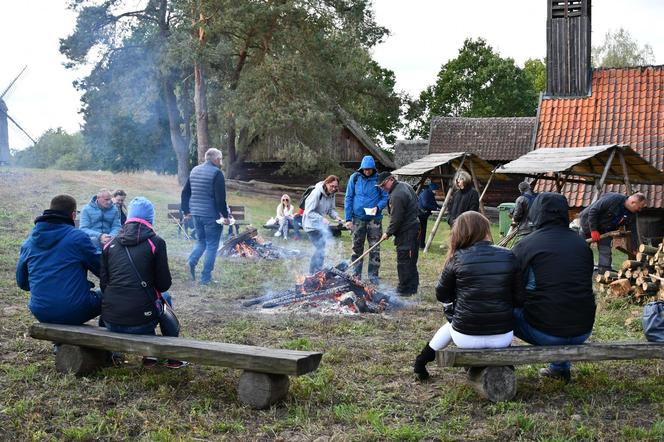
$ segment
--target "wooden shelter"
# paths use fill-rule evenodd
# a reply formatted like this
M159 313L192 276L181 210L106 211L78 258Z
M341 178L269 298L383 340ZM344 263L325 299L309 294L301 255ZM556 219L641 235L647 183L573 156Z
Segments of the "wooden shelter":
M594 202L602 193L604 184L625 184L631 194L631 184L664 184L664 173L659 170L639 155L636 151L625 145L614 144L610 145L570 148L542 148L536 149L521 157L496 169L497 174L517 174L532 177L537 181L541 179L552 180L559 193L566 183L590 184L594 187L592 201Z
M484 208L482 200L487 189L494 175L492 165L475 154L467 152L451 152L453 153L430 154L413 162L393 171L392 174L401 177L410 177L418 179L415 189L418 194L422 186L427 179L440 183L443 190L447 187L447 192L441 210L438 215L426 244L424 252L427 252L436 233L446 206L451 196L456 175L466 166L471 176L476 190L481 193L480 200L480 209L484 214ZM480 179L486 183L482 189L480 185ZM449 180L447 186L445 181Z

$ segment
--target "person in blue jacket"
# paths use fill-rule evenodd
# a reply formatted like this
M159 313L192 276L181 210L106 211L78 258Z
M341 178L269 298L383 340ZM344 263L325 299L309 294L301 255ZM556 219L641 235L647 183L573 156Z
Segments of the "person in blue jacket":
M92 290L87 277L88 270L99 277L100 265L100 256L87 234L73 226L76 215L76 200L68 195L58 195L51 200L50 208L35 220L35 226L27 239L22 246L16 270L17 285L23 290L31 292L28 307L38 321L61 324L80 325L98 316L101 311L101 290Z
M420 243L419 245L420 249L424 249L426 244L426 236L428 219L430 216L432 211L436 210L440 210L440 206L436 202L434 191L440 188L436 183L431 182L425 186L418 196L419 212L418 216L420 223Z
M92 242L100 253L103 246L119 233L121 226L120 214L117 208L112 201L112 193L108 190L102 188L81 211L80 229L87 234Z
M344 210L345 214L346 227L352 231L352 261L356 260L364 251L365 239L370 247L380 240L383 233L382 228L383 209L388 205L388 193L378 187L376 164L373 156L365 156L362 160L359 170L350 176L346 190ZM367 272L369 280L374 284L379 284L380 252L380 245L370 252ZM363 261L361 261L352 268L355 275L361 277Z

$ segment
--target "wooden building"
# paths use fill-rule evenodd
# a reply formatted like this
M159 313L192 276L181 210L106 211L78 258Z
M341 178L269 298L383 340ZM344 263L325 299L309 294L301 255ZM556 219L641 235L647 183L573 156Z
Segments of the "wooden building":
M543 97L539 108L534 148L555 147L578 147L620 144L629 146L660 170L664 170L664 66L652 66L600 69L591 70L587 58L591 48L590 35L590 0L549 0L549 19L547 23L547 62L552 65L547 68L547 96ZM640 226L644 236L653 238L664 235L664 185L638 185L634 189L644 192L648 200L648 208L640 217ZM566 184L562 190L574 211L579 211L591 203L592 191L591 186L579 184ZM583 80L584 74L580 71L561 69L557 66L565 63L585 68L590 81L584 86ZM624 185L609 184L604 187L604 191L628 193ZM537 185L537 191L553 190L552 184L543 182ZM561 34L550 31L565 26L569 29ZM574 52L568 54L565 48L576 48Z
M395 164L386 151L382 150L366 133L356 121L345 111L340 108L336 110L337 124L331 137L330 145L324 146L315 146L310 148L323 159L332 161L349 170L353 170L358 168L363 157L367 155L372 155L376 161L378 171L395 169ZM276 183L303 184L310 184L313 179L318 181L321 177L317 177L302 175L282 175L277 173L287 160L291 160L291 152L284 147L284 143L277 137L269 137L259 141L253 146L244 164L240 179L245 180L254 179Z
M472 153L496 166L514 160L532 149L536 117L498 117L476 118L454 117L434 117L431 123L429 143L429 154L437 153L466 152ZM519 196L518 183L523 179L517 176L507 180L493 183L489 188L484 198L486 205L495 206L503 202L512 202Z

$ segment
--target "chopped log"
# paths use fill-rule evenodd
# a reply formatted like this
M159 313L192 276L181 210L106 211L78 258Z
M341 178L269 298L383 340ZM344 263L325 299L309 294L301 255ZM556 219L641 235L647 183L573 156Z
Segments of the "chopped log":
M597 274L594 278L595 282L602 284L604 284L606 283L606 279L605 279L604 275Z
M641 266L642 263L638 261L634 260L625 260L622 265L622 269L624 270L631 269L636 269Z
M256 237L258 233L257 229L253 227L247 227L244 232L236 236L229 239L221 245L218 250L217 254L222 255L231 253L235 246L240 243L249 241Z
M614 281L614 280L618 279L618 273L613 271L605 271L603 275L605 281L610 282Z
M289 386L289 378L285 375L254 372L245 370L240 377L238 388L238 396L241 402L257 409L264 409L284 398L287 395Z
M628 269L626 270L624 270L624 278L628 279L632 279L632 270Z
M468 382L480 396L493 402L498 402L507 401L513 399L516 394L517 388L517 381L513 366L501 366L497 367L493 367L472 367L468 372Z
M644 277L642 276L638 276L640 277L636 278L635 285L641 285L645 282L646 282Z
M92 373L103 367L110 365L110 352L104 350L79 346L66 344L62 344L57 351L55 359L56 367L57 371L63 373L71 373L77 376L84 376Z
M635 260L640 262L646 265L649 258L648 255L645 254L641 252L638 252L635 256Z
M651 294L653 295L657 293L659 287L657 284L650 282L644 282L640 285L642 289L645 294Z
M632 289L632 285L629 279L618 279L610 284L611 293L615 296L620 298L625 297L629 294Z
M617 279L622 279L624 276L624 271L622 269L617 272Z
M649 255L653 255L658 252L659 248L644 244L641 244L639 247L638 252Z

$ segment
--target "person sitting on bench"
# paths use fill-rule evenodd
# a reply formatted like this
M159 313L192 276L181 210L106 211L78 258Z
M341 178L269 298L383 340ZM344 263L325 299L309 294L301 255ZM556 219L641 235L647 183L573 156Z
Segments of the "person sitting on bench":
M444 267L436 288L436 297L442 304L448 322L439 329L415 360L414 371L420 380L426 380L429 376L425 365L435 359L435 351L441 350L453 342L460 348L501 348L510 346L513 336L513 322L512 315L513 303L520 286L521 278L515 256L510 250L493 245L489 220L478 212L468 211L458 216L453 224L449 241L449 248Z
M512 249L519 262L525 288L519 292L523 297L514 310L514 332L517 337L533 345L576 345L584 343L590 336L594 323L596 306L592 288L593 256L589 246L584 239L568 228L568 203L563 195L546 192L538 195L529 209L529 215L536 230L524 238ZM567 360L553 363L539 371L540 376L550 377L569 381L571 364Z
M291 202L289 195L286 194L282 195L280 204L276 207L276 218L278 222L278 228L274 235L276 237L282 236L284 239L288 239L288 235L289 227L292 227L294 231L294 235L295 239L299 239L299 229L300 227L296 222L294 218L294 213L295 209Z
M118 235L105 246L102 253L100 283L103 292L102 313L103 322L109 331L120 333L154 335L157 324L159 324L162 335L178 337L180 325L172 310L172 300L167 292L172 282L165 241L155 233L152 225L154 218L154 207L150 201L142 197L135 197L129 205L127 221ZM179 368L185 366L186 362L169 359L165 365L169 368ZM156 365L157 359L149 357L143 357L143 364L148 367Z
M88 270L99 277L100 259L95 247L86 233L75 228L76 201L71 195L56 195L50 202L50 208L35 220L35 226L28 238L22 245L16 271L16 280L19 287L23 290L31 292L28 307L38 321L59 324L80 325L100 315L101 309L101 290L91 290L92 285L87 278Z

